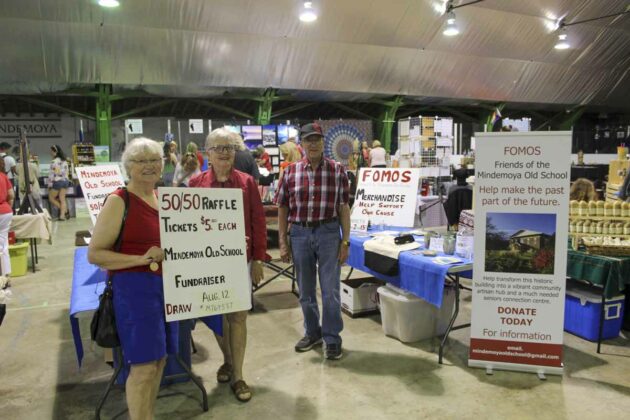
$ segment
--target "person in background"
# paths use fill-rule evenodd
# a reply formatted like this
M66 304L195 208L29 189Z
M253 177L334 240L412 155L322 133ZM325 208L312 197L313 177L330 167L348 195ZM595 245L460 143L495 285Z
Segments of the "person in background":
M88 251L88 261L111 272L115 318L124 358L131 366L129 376L126 382L126 397L130 419L152 419L167 354L176 354L178 347L178 322L166 323L164 311L163 278L160 264L165 257L160 245L158 199L154 188L160 177L163 164L163 150L157 142L147 138L136 138L129 143L122 156L122 162L129 177L128 190L118 189L109 195L97 219ZM112 250L120 233L121 239L119 252ZM151 263L157 263L156 270L151 271ZM127 207L127 215L123 225L125 207Z
M67 190L70 185L69 172L69 166L65 155L59 145L53 145L50 149L53 160L50 164L48 182L48 192L49 200L52 206L59 210L58 220L63 221L69 218L66 201L66 196Z
M4 159L0 159L0 274L7 276L11 274L11 268L8 235L11 224L13 213L13 209L14 193L13 188L5 172L5 163Z
M247 258L251 276L249 281L257 284L263 279L263 262L266 257L267 236L264 211L257 185L253 178L249 175L236 169L234 165L236 151L243 145L240 136L224 128L219 128L211 132L206 138L206 149L210 166L208 170L191 179L189 187L212 188L237 188L242 190L243 196L245 227L245 234L247 241ZM252 392L243 378L243 367L247 335L246 321L247 317L247 311L228 313L223 318L223 336L215 335L224 357L224 362L217 372L217 381L221 383L231 382L231 388L236 398L243 403L251 400Z
M258 166L251 153L245 144L242 137L237 134L239 140L237 144L238 149L236 150L234 158L234 168L249 175L253 177L257 184L260 177L260 174L258 170ZM209 163L210 166L210 160Z
M34 162L29 159L28 164L28 168L29 180L31 188L31 193L34 200L42 207L41 191L39 183L39 179L40 173L39 166ZM24 173L24 166L21 161L20 164L16 165L16 169L20 196L24 197L26 190L26 185Z
M374 140L372 143L372 148L369 152L369 157L370 167L375 168L386 168L386 151L381 145L380 140Z
M4 172L12 184L13 185L15 184L14 179L16 172L16 161L14 157L9 154L9 150L11 149L11 145L5 141L0 144L0 155L3 159L5 164L5 168Z
M584 201L588 202L597 200L597 196L593 182L585 178L578 178L572 185L570 191L570 200Z
M306 157L287 167L280 181L275 201L278 206L279 239L281 258L285 263L293 259L299 286L300 302L304 318L305 334L294 347L297 352L305 352L324 341L326 345L325 354L326 359L336 360L342 358L342 341L340 334L343 328L340 300L340 268L348 256L350 227L349 188L345 168L340 164L323 156L324 142L321 127L315 123L301 126L301 137L306 153ZM321 289L323 312L320 325L320 316L317 299L317 272ZM287 235L290 234L290 248Z
M270 172L272 172L272 168L271 159L269 155L265 149L264 146L260 145L256 147L257 156L256 161L259 167L263 167L265 168Z
M163 149L163 158L164 162L163 164L162 181L164 186L171 186L173 182L174 173L178 162L177 153L177 144L173 141L165 142Z
M359 157L358 161L358 165L357 165L359 169L363 167L370 167L370 149L366 140L361 143L361 148Z
M297 143L297 141L295 137L289 137L286 141L295 145L297 149L300 154L300 158L302 158L306 155L305 154L304 150L301 145Z
M198 167L200 171L203 166L204 162L204 158L202 153L198 149L198 147L196 143L191 141L187 145L186 149L186 153L192 153L197 157L199 165Z
M300 160L301 156L299 151L295 143L287 142L279 146L280 153L283 159L279 166L280 170L278 179L281 180L284 172L287 167L292 164Z
M187 187L190 179L201 172L199 168L199 164L196 153L188 152L182 156L181 161L177 165L173 177L173 181L172 186L177 187Z

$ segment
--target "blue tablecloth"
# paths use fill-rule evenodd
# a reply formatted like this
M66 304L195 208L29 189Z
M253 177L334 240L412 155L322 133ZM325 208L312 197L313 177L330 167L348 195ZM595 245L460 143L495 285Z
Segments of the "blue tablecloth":
M465 260L460 264L442 265L432 262L433 257L426 257L420 254L414 254L412 250L399 253L399 274L395 276L385 276L366 267L364 263L364 254L363 243L372 238L368 236L358 236L351 233L349 257L347 263L354 268L369 273L375 277L418 296L436 306L441 307L443 298L444 280L448 271L458 265L467 264L472 264L472 260ZM458 274L471 278L473 271L466 271ZM416 241L423 244L423 237L416 237ZM403 230L394 228L385 228L389 230ZM437 255L446 255L440 253Z
M106 271L102 270L98 267L89 263L87 259L88 247L79 247L75 249L74 260L74 266L72 286L70 301L70 321L79 367L81 365L84 354L79 323L77 316L80 312L93 311L97 309L99 302L99 297L105 287L106 275ZM222 333L222 315L200 318L210 329L220 334ZM189 359L189 354L187 355L181 355L185 362ZM180 331L189 331L191 328L183 329L180 326Z

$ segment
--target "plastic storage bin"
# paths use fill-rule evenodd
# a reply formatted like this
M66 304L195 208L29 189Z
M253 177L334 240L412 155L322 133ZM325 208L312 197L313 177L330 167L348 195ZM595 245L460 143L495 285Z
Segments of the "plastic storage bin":
M27 272L28 266L27 261L28 263L27 255L29 246L29 242L23 242L9 246L10 259L11 265L11 277L15 277L24 276Z
M400 289L387 285L378 289L380 300L380 307L383 331L388 336L396 338L405 343L414 342L444 334L452 315L455 298L455 291L451 288L445 288L442 306L438 308L424 300Z
M601 290L581 283L573 282L568 282L566 291L565 312L564 329L568 332L586 339L590 341L597 341L601 309ZM617 337L619 335L623 319L624 303L624 296L620 295L606 300L602 333L602 339L609 339Z

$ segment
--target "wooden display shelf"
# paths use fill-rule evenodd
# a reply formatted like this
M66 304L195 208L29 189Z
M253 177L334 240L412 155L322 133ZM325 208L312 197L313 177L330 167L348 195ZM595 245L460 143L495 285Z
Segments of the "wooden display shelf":
M570 215L569 218L571 220L587 220L608 221L630 221L630 216L586 216Z
M606 233L608 234L596 233L581 233L569 232L569 236L582 237L589 236L598 237L602 237L606 236L618 238L630 238L630 234L612 234Z

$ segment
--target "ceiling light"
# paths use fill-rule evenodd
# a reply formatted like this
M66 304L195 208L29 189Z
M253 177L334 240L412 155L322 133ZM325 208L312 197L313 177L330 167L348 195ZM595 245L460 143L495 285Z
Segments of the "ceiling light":
M566 33L562 33L558 35L559 40L557 44L556 44L554 48L560 50L564 50L570 48L570 45L567 40L567 35Z
M114 7L118 7L120 4L121 3L117 0L98 0L98 4L103 7L114 8Z
M459 30L456 24L455 20L455 16L454 12L450 11L447 15L447 25L444 31L443 32L444 35L449 36L455 36L459 34Z
M303 3L303 7L299 16L299 18L302 22L306 22L309 23L314 21L317 20L317 15L313 7L313 5L311 1L306 1Z

